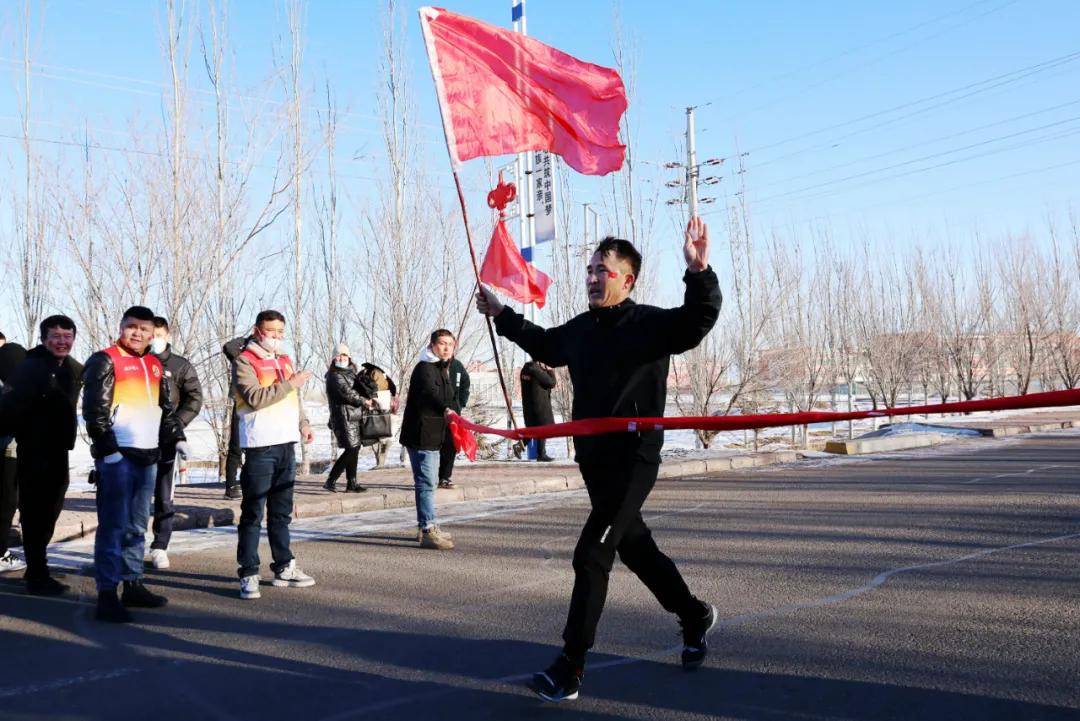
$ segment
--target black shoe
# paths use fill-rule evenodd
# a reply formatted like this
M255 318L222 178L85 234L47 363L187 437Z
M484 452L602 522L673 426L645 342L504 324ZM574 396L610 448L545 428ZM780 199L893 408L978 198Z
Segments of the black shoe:
M29 579L25 579L25 588L27 594L37 596L58 596L62 595L69 590L68 586L60 582L49 576Z
M121 603L116 594L115 590L101 590L98 594L98 601L95 616L97 620L114 623L128 623L133 620L131 614Z
M329 492L337 492L336 479L330 479L328 478L322 487Z
M242 490L240 485L226 485L225 498L237 500L242 499Z
M565 654L561 654L545 671L535 673L529 685L532 690L543 699L550 701L574 700L578 698L583 674L583 668L576 666Z
M347 493L359 493L366 492L368 489L365 487L354 481L348 483L346 489L345 489Z
M441 479L438 484L438 488L451 489L456 487L452 480L448 479Z
M690 620L680 619L684 645L681 656L682 665L685 670L693 670L701 666L708 654L707 633L716 625L718 618L718 613L714 605L708 604L707 609L700 617Z
M552 457L544 455L537 458L537 462L553 462L554 460Z
M124 606L129 607L156 608L162 607L166 605L168 601L164 596L156 594L147 589L141 581L124 581L123 585L122 602Z

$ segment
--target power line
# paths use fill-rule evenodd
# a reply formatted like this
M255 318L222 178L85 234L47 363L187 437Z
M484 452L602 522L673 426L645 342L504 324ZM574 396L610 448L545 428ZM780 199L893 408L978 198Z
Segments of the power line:
M1075 100L1007 118L971 128L911 144L890 150L859 158L765 184L756 188L763 188L773 187L804 178L811 177L853 165L899 153L959 137L1002 125L1080 104L1080 99Z
M988 16L1016 3L1019 0L1007 0L1000 5L970 19L947 28L874 58L861 62L857 68L851 68L814 83L805 86L797 92L778 98L756 107L724 118L721 122L727 122L739 117L770 108L787 99L797 97L806 91L822 86L856 69L862 69L868 67L907 50L917 45L945 34ZM975 3L956 12L963 11L982 3Z
M964 157L925 167L899 173L867 181L862 186L893 180L912 175L927 172L960 163L1027 147L1080 134L1080 128L1060 133L1049 135L1033 140ZM815 200L831 196L844 191L840 189L823 193L809 195L796 200ZM754 202L764 202L769 199Z
M765 197L755 202L761 203L768 202L772 200L799 194L812 190L858 179L895 169L980 147L1074 122L1080 120L1080 115L1050 123L1003 135L966 145L911 159L901 162L826 181L801 188Z
M975 91L920 110L915 113L887 121L891 123L924 112L982 93L1073 62L1080 59L1080 50L1036 64L903 103L883 110L877 111L792 136L770 143L751 148L745 152L752 154L784 145L792 142L895 113L909 108L947 98L971 90ZM883 127L884 124L860 130L853 134ZM852 136L848 135L838 138L841 140ZM778 158L766 162L776 162Z

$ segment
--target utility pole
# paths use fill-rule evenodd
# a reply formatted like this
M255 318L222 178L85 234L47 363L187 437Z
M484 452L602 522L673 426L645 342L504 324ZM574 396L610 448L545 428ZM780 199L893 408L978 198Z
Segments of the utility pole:
M686 107L686 147L687 151L686 172L686 200L689 206L689 217L697 216L697 203L698 199L697 188L699 170L696 157L695 126L694 106Z

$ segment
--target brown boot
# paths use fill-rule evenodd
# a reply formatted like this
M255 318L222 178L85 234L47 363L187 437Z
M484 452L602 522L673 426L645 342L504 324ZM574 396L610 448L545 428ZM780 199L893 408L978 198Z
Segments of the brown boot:
M453 542L447 535L440 531L436 525L421 532L420 548L439 550L449 550L454 548Z
M452 534L449 532L437 526L435 526L439 534L444 538L448 540L453 540ZM417 541L423 543L424 531L418 528L417 533Z

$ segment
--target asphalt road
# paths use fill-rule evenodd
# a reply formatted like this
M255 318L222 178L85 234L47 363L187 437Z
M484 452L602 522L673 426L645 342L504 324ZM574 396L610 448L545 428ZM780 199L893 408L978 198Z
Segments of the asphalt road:
M264 589L261 601L239 601L234 573L235 535L228 529L180 534L174 543L173 568L149 577L172 601L167 609L141 612L132 626L108 626L92 620L92 579L69 572L76 594L56 601L24 597L16 580L0 577L0 715L1 719L182 719L336 721L351 719L1080 719L1080 435L1064 432L1016 440L982 441L882 458L769 468L660 482L645 509L655 535L699 595L717 605L722 620L711 636L713 654L698 672L685 673L677 666L678 628L629 572L618 565L580 700L553 706L532 697L522 682L556 654L572 578L569 559L588 501L578 492L442 508L459 548L446 554L416 548L409 512L391 511L298 523L295 553L319 584L312 589ZM57 548L61 562L77 568L89 548L76 542Z

